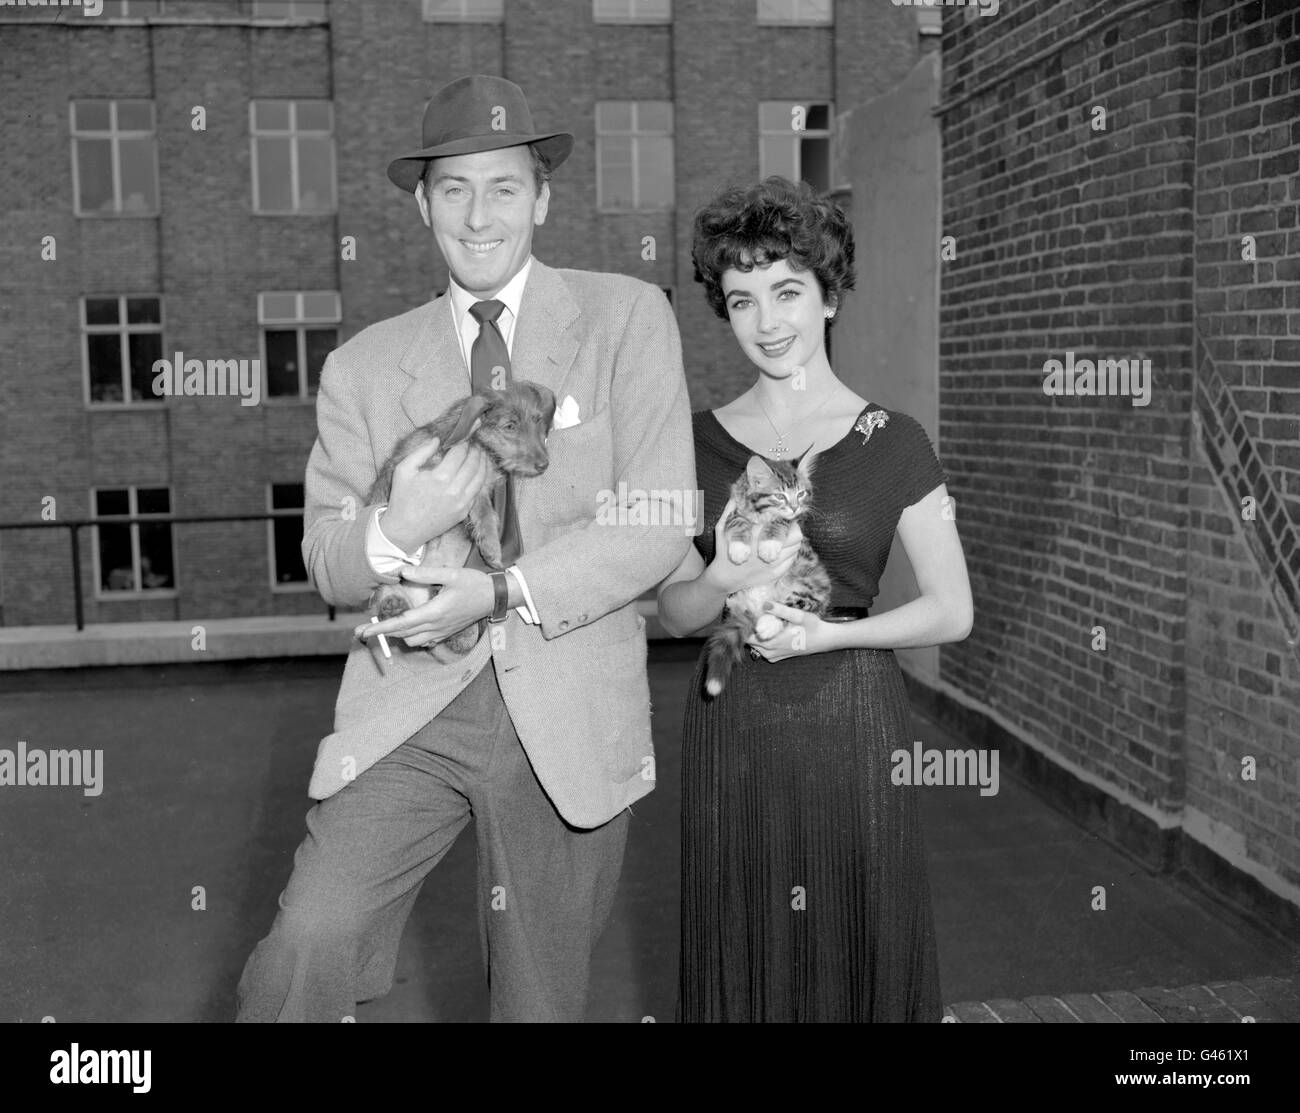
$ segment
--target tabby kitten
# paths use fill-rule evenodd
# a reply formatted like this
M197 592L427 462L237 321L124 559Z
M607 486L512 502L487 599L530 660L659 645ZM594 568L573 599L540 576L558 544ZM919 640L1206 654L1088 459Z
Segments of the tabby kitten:
M777 634L784 624L783 620L762 610L763 603L772 601L821 615L829 604L832 582L806 536L790 569L773 584L739 590L729 595L720 627L708 639L705 688L710 697L720 694L735 664L740 661L746 642L755 637L763 641ZM792 526L808 511L811 494L812 453L806 453L796 466L784 461L770 462L757 455L751 457L743 474L735 481L731 492L735 507L724 526L728 559L736 565L750 557L750 538L756 525L758 557L769 564L776 560Z

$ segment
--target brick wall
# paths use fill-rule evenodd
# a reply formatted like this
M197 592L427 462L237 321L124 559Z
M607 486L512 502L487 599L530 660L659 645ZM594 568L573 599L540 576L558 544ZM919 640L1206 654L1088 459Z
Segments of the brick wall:
M1291 901L1300 899L1299 755L1300 659L1286 643L1286 626L1249 542L1193 427L1198 332L1242 413L1260 458L1291 509L1278 540L1295 530L1300 399L1296 265L1297 74L1292 4L1213 0L1129 5L1064 0L1003 8L996 17L944 11L944 235L956 237L957 259L943 264L941 303L941 452L952 475L978 605L973 636L943 653L943 681L1075 773L1163 827L1174 825ZM1151 359L1151 404L1134 407L1131 397L1045 396L1045 361L1075 358ZM1245 232L1257 233L1257 264L1237 263ZM1242 780L1241 756L1257 757L1257 781ZM1093 649L1096 626L1105 627L1106 649ZM1104 131L1091 126L1099 107L1106 112Z

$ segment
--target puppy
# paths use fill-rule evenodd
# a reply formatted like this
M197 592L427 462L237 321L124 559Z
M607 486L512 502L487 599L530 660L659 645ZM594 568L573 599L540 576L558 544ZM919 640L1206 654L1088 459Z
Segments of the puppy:
M467 517L438 538L428 541L421 567L462 567L474 544L492 569L501 569L500 522L492 503L492 495L510 476L531 477L541 475L549 464L546 441L554 416L556 402L552 390L530 381L516 381L502 391L481 391L455 402L435 420L412 431L400 440L378 475L368 495L369 505L389 501L394 469L405 456L436 437L440 448L421 468L433 469L452 446L465 440L488 457L489 478L469 509ZM384 621L435 597L442 585L399 584L378 586L369 601L370 613ZM448 660L444 648L459 657L474 647L479 635L477 623L428 648L441 660Z

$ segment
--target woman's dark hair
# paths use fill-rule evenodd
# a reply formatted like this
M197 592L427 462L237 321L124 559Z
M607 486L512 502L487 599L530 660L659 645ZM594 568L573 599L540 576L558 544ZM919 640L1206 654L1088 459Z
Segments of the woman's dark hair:
M703 283L710 306L723 320L729 317L721 281L723 273L732 268L747 272L757 266L787 259L792 267L813 272L829 305L838 305L842 292L855 286L853 230L841 207L830 199L819 197L806 182L795 183L776 175L749 187L728 187L695 214L692 256L695 281Z

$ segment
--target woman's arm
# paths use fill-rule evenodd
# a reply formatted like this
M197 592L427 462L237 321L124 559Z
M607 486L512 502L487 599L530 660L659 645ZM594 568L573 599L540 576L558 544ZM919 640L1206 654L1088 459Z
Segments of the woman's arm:
M776 560L770 563L761 560L751 536L749 560L735 565L723 555L726 549L725 525L735 505L729 499L715 526L715 560L707 566L693 543L679 565L659 586L657 591L658 617L665 630L674 637L686 637L702 631L717 621L729 595L741 589L775 581L793 566L803 536L797 525L791 529Z

